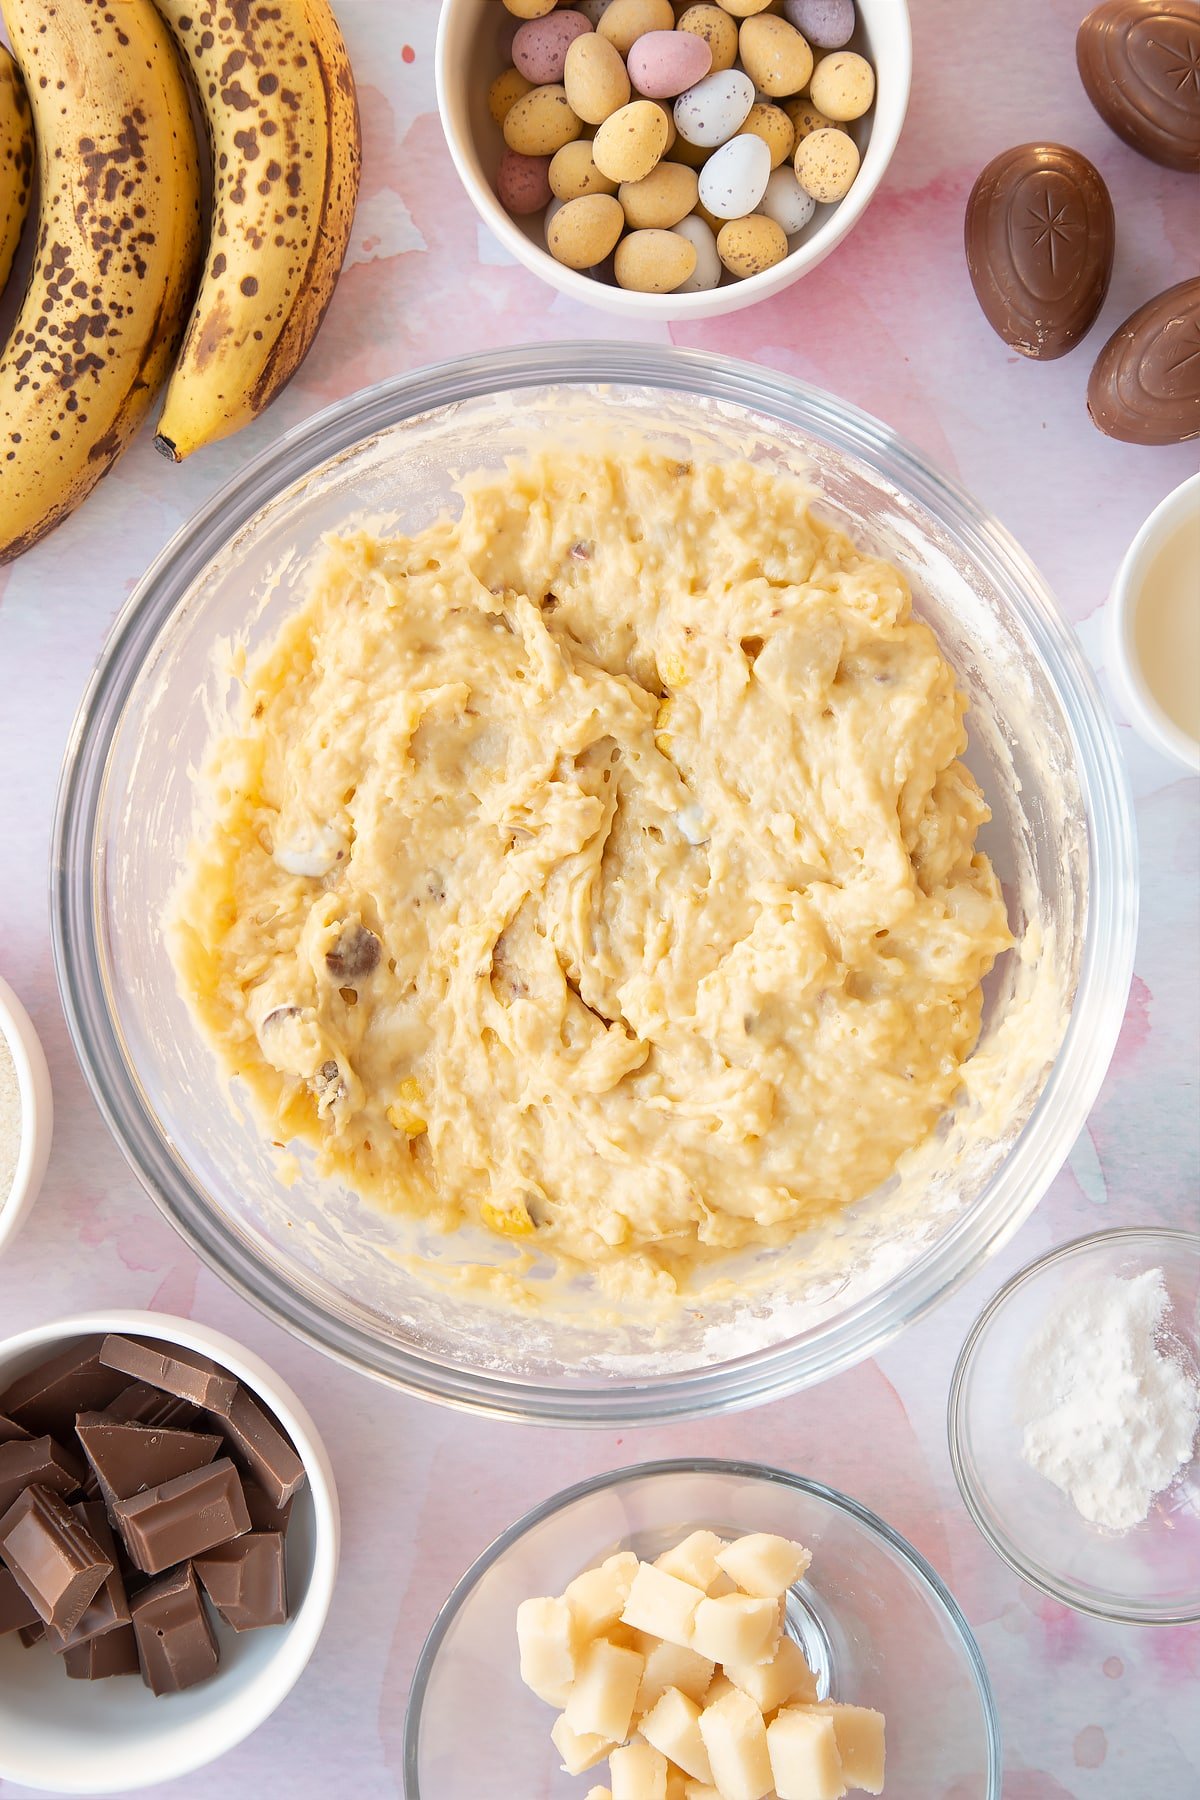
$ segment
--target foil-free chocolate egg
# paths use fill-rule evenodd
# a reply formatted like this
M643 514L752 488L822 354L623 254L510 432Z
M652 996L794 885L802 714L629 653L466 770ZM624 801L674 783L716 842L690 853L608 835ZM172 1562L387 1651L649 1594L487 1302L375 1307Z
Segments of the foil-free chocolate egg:
M1200 172L1200 4L1195 0L1105 0L1084 18L1076 38L1077 65L1087 95L1108 126L1137 152L1171 169Z
M1097 358L1088 385L1088 410L1099 429L1114 438L1142 445L1174 444L1200 436L1200 276L1173 286L1134 311L1108 340Z

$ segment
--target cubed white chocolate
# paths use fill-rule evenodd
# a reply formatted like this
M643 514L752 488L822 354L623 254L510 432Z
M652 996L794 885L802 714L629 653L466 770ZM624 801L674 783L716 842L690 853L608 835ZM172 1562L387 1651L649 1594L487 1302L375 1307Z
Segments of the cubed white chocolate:
M717 1663L752 1664L769 1661L775 1652L781 1636L782 1615L779 1600L736 1594L702 1599L694 1614L691 1647Z
M785 1707L767 1727L767 1742L773 1779L779 1800L840 1800L846 1789L833 1720L827 1712Z
M876 1710L854 1704L827 1701L810 1710L825 1714L832 1719L844 1779L849 1787L875 1794L883 1793L885 1761L885 1716Z
M635 1742L612 1751L609 1764L612 1800L667 1800L667 1786L668 1766L666 1758L649 1744Z
M713 1678L714 1663L693 1650L639 1633L639 1646L643 1646L644 1662L642 1680L635 1706L635 1715L641 1715L650 1710L668 1688L676 1688L697 1702L702 1699Z
M687 1800L688 1778L683 1771L669 1763L667 1773L666 1800Z
M812 1561L811 1553L801 1545L780 1536L764 1533L752 1533L735 1540L717 1552L715 1560L744 1593L763 1598L778 1598L803 1576Z
M585 1643L592 1638L607 1634L620 1618L639 1560L633 1552L620 1552L608 1558L598 1567L585 1571L568 1584L563 1595L571 1611L579 1642Z
M598 1735L612 1742L621 1743L628 1734L643 1670L643 1657L636 1651L613 1645L603 1638L596 1638L586 1647L578 1660L575 1677L563 1716L572 1732L582 1735Z
M712 1591L713 1584L722 1579L723 1573L716 1560L716 1553L724 1547L725 1541L709 1530L697 1530L656 1558L654 1566L708 1593Z
M786 1635L781 1638L774 1655L769 1662L757 1664L726 1663L725 1672L732 1683L750 1696L766 1716L789 1702L815 1703L817 1696L816 1679L798 1645Z
M585 1800L612 1800L611 1788L605 1786L600 1785L592 1787L588 1790Z
M745 1692L734 1688L700 1714L699 1727L702 1739L709 1756L713 1781L723 1800L761 1800L771 1791L773 1780L765 1727L760 1711Z
M594 1767L608 1756L614 1747L614 1741L595 1734L579 1734L573 1731L567 1723L564 1715L559 1715L551 1729L551 1738L560 1756L563 1769L568 1775L577 1776Z
M683 1800L723 1800L718 1789L708 1784L685 1778L683 1788Z
M734 1689L734 1685L723 1671L717 1671L701 1699L702 1708L713 1705Z
M668 1689L650 1712L641 1718L638 1729L647 1741L691 1777L711 1782L712 1774L709 1758L699 1731L700 1706L677 1689Z
M676 1645L690 1647L693 1620L699 1605L705 1597L701 1590L643 1561L635 1573L621 1617L624 1622Z
M541 1699L550 1705L562 1707L568 1699L575 1674L574 1631L571 1612L563 1598L529 1598L518 1605L516 1620L522 1681Z

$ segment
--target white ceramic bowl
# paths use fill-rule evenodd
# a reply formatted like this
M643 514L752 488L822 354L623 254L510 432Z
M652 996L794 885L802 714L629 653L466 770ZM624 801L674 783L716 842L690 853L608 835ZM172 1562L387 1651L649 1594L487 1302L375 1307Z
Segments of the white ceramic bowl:
M291 1690L311 1657L327 1616L336 1577L340 1543L339 1507L331 1464L313 1423L292 1390L255 1355L222 1334L179 1317L133 1310L83 1314L33 1328L0 1343L0 1392L21 1373L84 1338L115 1332L151 1336L208 1354L259 1396L283 1426L304 1463L309 1480L294 1501L287 1537L287 1573L291 1616L284 1626L239 1634L216 1621L222 1663L214 1678L184 1693L156 1698L136 1677L89 1682L69 1679L43 1645L24 1650L15 1633L0 1639L0 1780L61 1794L94 1796L124 1793L191 1773L229 1751L265 1721Z
M16 1071L20 1108L20 1137L15 1167L8 1194L0 1193L0 1254L13 1238L35 1202L47 1166L53 1127L53 1101L49 1071L39 1038L25 1008L7 983L0 977L0 1037L6 1045Z
M1154 748L1194 774L1200 774L1200 744L1167 715L1148 684L1138 652L1135 625L1137 606L1144 580L1158 552L1189 516L1200 511L1200 472L1176 487L1151 513L1132 542L1118 570L1110 596L1106 659L1121 706L1139 735Z
M497 200L493 181L505 146L486 105L489 85L506 64L500 49L499 22L506 16L498 0L443 0L435 51L437 95L444 133L456 168L479 215L500 243L524 266L569 297L611 313L663 322L705 318L737 311L779 292L817 266L858 222L879 185L894 152L907 110L912 70L911 30L906 0L857 0L858 24L851 48L860 48L876 68L877 90L873 109L852 129L862 153L862 165L848 196L834 206L820 206L784 261L758 275L701 293L653 295L627 291L561 265L544 248L542 214L514 220Z

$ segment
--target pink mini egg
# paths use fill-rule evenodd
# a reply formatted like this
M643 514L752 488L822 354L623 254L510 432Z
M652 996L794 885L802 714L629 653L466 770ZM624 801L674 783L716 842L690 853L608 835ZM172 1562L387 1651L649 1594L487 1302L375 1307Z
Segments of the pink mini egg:
M537 86L562 83L567 52L571 43L578 37L592 31L591 23L579 12L567 9L555 11L542 17L528 20L516 30L512 46L512 61L521 74Z
M645 33L634 42L627 57L627 67L632 84L640 95L654 99L674 98L706 76L711 68L712 50L706 39L694 33L675 30L656 30Z
M497 174L496 189L502 205L511 216L526 216L537 212L546 207L552 198L549 176L550 156L526 156L510 149L504 152Z

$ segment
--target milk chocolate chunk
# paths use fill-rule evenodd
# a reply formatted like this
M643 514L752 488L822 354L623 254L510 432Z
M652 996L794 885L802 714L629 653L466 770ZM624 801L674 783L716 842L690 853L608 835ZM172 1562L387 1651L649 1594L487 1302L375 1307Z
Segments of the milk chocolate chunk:
M194 1559L195 1573L221 1617L237 1632L285 1623L288 1617L283 1536L277 1532L253 1532Z
M31 1599L45 1625L70 1634L114 1567L85 1526L71 1513L57 1494L36 1484L24 1490L0 1520L0 1555L24 1593Z
M139 1424L114 1421L107 1414L85 1413L77 1419L76 1432L108 1506L212 1463L221 1448L221 1439L214 1434L159 1429Z
M63 1443L69 1443L78 1411L106 1407L128 1384L128 1378L101 1363L99 1345L93 1338L50 1359L20 1377L0 1397L0 1411L37 1436L48 1434Z
M27 1439L31 1434L23 1427L7 1416L0 1414L0 1445L16 1440Z
M44 1639L46 1628L45 1623L39 1618L35 1624L20 1628L17 1635L23 1647L29 1649Z
M74 1679L93 1680L140 1673L136 1634L131 1625L125 1625L66 1649L63 1653L63 1662L67 1675Z
M116 1501L113 1518L136 1565L151 1576L249 1531L250 1522L237 1472L228 1457L128 1499Z
M1109 285L1115 245L1114 211L1107 189L1096 168L1077 151L1056 143L1029 143L1006 150L992 160L978 177L967 203L964 237L969 276L986 319L1006 344L1031 359L1048 360L1063 356L1083 338L1097 317Z
M0 1565L0 1637L41 1622L37 1609L6 1568Z
M1108 436L1139 445L1170 445L1200 436L1200 276L1177 284L1143 305L1124 322L1102 348L1089 379L1087 402L1092 421Z
M224 1372L209 1358L180 1346L111 1335L104 1339L100 1354L105 1366L211 1411L225 1413L238 1387L233 1377Z
M104 1506L96 1501L75 1504L70 1510L89 1533L113 1567L71 1632L63 1632L50 1625L46 1627L46 1641L54 1651L63 1653L130 1623L130 1612L125 1587L117 1562L116 1546Z
M1106 0L1085 17L1076 36L1077 63L1084 90L1105 123L1134 150L1163 166L1183 171L1200 172L1200 9L1195 0Z
M290 1498L277 1507L256 1482L243 1478L243 1491L253 1532L287 1532L293 1502Z
M134 1381L103 1411L104 1418L117 1422L146 1425L165 1429L184 1430L193 1428L199 1419L199 1409L193 1404L143 1382Z
M240 1386L227 1413L217 1421L238 1457L275 1506L281 1507L293 1497L306 1480L304 1466L289 1440L248 1391Z
M132 1613L143 1678L156 1695L182 1691L214 1675L218 1665L217 1646L190 1563L147 1588L133 1603Z
M0 1445L0 1514L8 1509L24 1489L36 1483L63 1496L73 1495L82 1484L84 1469L73 1453L67 1451L47 1435L36 1438L16 1439Z

